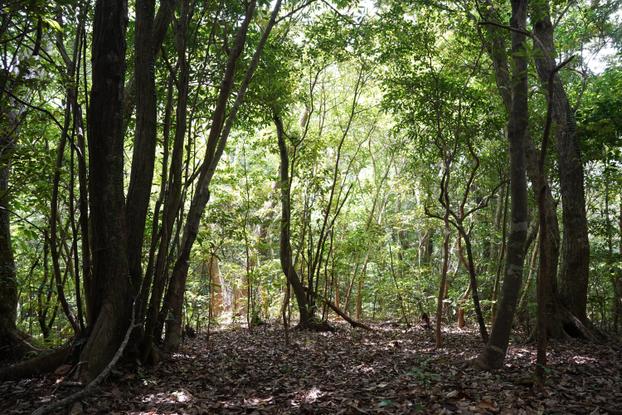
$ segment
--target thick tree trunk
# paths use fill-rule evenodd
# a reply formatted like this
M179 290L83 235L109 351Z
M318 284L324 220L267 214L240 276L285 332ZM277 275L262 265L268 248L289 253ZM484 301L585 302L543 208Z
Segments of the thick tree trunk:
M518 296L522 282L522 277L525 252L525 242L527 234L527 186L525 174L525 139L528 122L528 100L527 57L525 44L526 36L518 30L525 30L527 14L527 0L512 0L512 12L511 25L514 29L511 34L512 40L513 69L512 78L512 104L508 124L508 135L510 150L511 226L509 236L506 266L501 298L499 304L497 316L493 324L488 344L476 362L484 368L497 368L501 366L506 354Z
M580 146L578 141L575 117L562 82L558 75L554 76L552 97L553 119L555 125L562 204L563 234L561 260L559 273L560 279L559 293L562 304L583 323L587 323L587 316L586 312L589 270L589 244L585 202L584 177ZM539 49L535 58L536 68L542 84L546 87L550 75L556 66L555 62L554 29L550 19L549 4L547 0L533 2L531 17L534 25L534 47Z
M123 188L123 131L122 118L126 44L125 40L127 21L127 4L125 0L98 0L95 7L92 53L92 87L88 117L90 174L89 178L93 263L92 295L90 302L94 314L90 317L94 323L89 329L90 335L79 359L84 363L82 377L94 378L111 360L123 338L130 318L131 293L127 257L125 208Z

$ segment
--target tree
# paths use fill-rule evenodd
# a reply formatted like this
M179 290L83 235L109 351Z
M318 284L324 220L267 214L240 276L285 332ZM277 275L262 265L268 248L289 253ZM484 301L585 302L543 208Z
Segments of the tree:
M220 89L216 107L214 111L203 164L200 170L196 189L187 218L183 233L181 248L179 252L173 269L167 302L172 317L166 327L165 346L172 351L179 347L181 340L181 331L182 325L181 316L190 252L196 238L201 217L209 198L209 186L216 169L219 160L223 152L232 127L247 90L260 59L263 49L277 18L281 4L281 0L277 0L274 6L268 22L262 33L261 37L235 96L235 101L230 108L226 108L233 89L233 83L237 64L246 43L246 36L255 8L255 1L251 1L245 12L244 20L236 36L234 47L229 57Z
M560 178L560 191L562 198L562 215L564 227L561 252L559 293L562 304L583 323L587 323L586 311L589 273L589 258L590 252L585 203L583 168L580 148L576 131L576 122L573 108L571 108L567 95L559 75L555 73L552 96L553 116L556 126L556 139ZM536 68L542 84L546 86L550 75L555 72L555 53L553 27L550 17L548 0L537 0L532 3L531 13L534 29L534 45L538 50L535 59Z
M85 378L93 378L103 370L117 350L127 329L133 300L129 275L127 248L127 230L123 184L123 100L124 94L127 12L127 3L123 0L98 0L95 7L94 26L92 49L92 81L90 105L88 115L90 217L93 261L93 277L90 298L91 310L88 339L81 353L81 360L87 363L82 368Z
M289 158L283 123L279 115L274 113L274 122L276 126L280 160L279 176L280 180L279 184L281 195L281 212L279 252L281 267L287 279L287 284L292 286L297 301L299 313L299 326L302 328L310 328L312 325L312 314L309 308L308 298L301 280L294 268L292 253L290 236L291 220L291 186L290 177Z
M498 308L498 313L492 327L489 340L483 351L475 362L485 368L498 368L502 365L507 349L519 292L521 286L525 252L525 242L527 235L527 189L525 173L525 138L528 122L528 87L526 43L527 0L512 0L512 15L510 25L512 29L512 104L507 127L510 153L511 226L508 240L507 257L502 292Z

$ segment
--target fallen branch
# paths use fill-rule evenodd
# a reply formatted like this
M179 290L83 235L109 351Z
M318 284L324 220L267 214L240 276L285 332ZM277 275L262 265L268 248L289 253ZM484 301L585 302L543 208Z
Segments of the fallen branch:
M319 294L315 293L311 294L322 301L338 315L354 327L362 328L369 331L373 331L373 328L363 323L357 321L348 316L348 315L333 303Z

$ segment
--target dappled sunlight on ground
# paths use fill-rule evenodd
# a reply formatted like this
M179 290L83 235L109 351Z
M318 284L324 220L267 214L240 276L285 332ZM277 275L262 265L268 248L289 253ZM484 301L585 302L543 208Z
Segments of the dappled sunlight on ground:
M443 329L443 348L435 349L433 332L419 328L375 326L375 332L359 331L339 324L336 333L311 333L291 330L288 345L280 327L263 327L250 332L246 329L224 330L213 333L209 339L203 334L185 344L181 351L154 367L142 367L134 372L123 366L100 388L98 394L84 401L84 413L170 414L313 413L333 414L378 413L505 413L614 413L622 411L622 356L619 345L592 345L574 341L566 344L552 343L548 373L549 381L542 390L533 389L531 379L536 353L532 345L517 344L511 345L504 369L491 373L478 371L466 363L481 351L481 341L474 330ZM68 395L76 388L53 384L57 378L51 376L44 379L0 384L0 393L11 398L0 403L0 414L28 413L40 403Z

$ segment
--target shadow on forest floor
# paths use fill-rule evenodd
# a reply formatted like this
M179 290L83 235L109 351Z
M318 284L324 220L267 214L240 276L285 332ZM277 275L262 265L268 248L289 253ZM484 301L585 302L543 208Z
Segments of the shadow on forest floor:
M336 333L311 333L290 331L290 347L284 345L283 330L264 327L249 332L244 329L214 332L207 341L205 334L186 342L182 352L156 366L129 372L122 367L98 389L98 393L72 408L73 413L175 414L240 413L256 414L307 413L339 414L378 413L502 413L506 414L559 413L622 414L622 349L619 344L593 345L580 342L553 344L549 355L550 367L547 384L543 390L536 391L529 386L535 354L534 346L511 345L505 368L492 373L480 372L464 363L478 354L481 344L475 332L451 330L444 333L444 349L436 350L430 333L418 328L408 330L377 325L374 333L340 327ZM0 383L0 414L27 414L42 404L75 392L75 386L65 386L52 375L48 377Z

